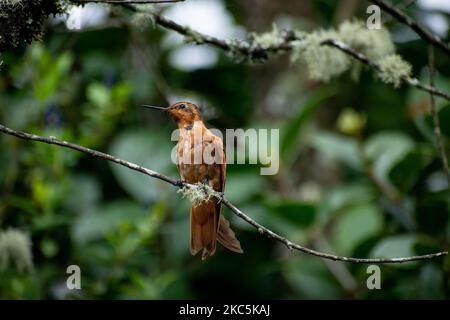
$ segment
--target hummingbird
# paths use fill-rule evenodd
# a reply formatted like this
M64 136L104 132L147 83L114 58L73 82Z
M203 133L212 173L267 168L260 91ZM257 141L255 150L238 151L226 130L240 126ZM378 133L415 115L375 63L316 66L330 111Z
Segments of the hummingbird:
M203 183L208 185L217 192L224 193L226 176L226 156L224 146L221 138L215 135L205 126L199 109L195 104L188 102L179 102L167 107L143 105L143 107L164 111L175 121L179 129L179 135L176 150L176 164L182 181L190 184ZM241 246L228 222L221 213L221 201L215 197L197 206L192 206L190 210L190 252L194 256L200 251L203 260L215 254L217 241L230 250L237 253L243 253ZM213 159L206 159L207 150Z

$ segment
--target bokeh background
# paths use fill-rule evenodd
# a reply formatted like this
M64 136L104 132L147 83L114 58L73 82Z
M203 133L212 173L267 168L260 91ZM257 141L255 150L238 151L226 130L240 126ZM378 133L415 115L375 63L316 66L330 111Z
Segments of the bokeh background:
M228 165L226 197L257 221L296 242L326 252L359 257L389 257L415 255L450 249L449 190L434 141L428 95L406 86L397 89L376 79L371 72L364 69L356 81L349 72L327 83L311 82L303 68L282 55L260 64L239 63L218 49L184 43L181 37L123 9L94 4L70 10L71 15L81 14L81 29L76 31L66 17L50 17L43 40L2 53L0 71L0 121L9 127L46 136L54 136L127 159L173 177L179 176L169 156L175 142L169 140L174 124L164 115L137 107L142 104L166 105L179 100L190 100L202 106L208 126L216 128L280 128L280 172L275 176L260 176L258 165ZM214 257L204 261L189 254L189 203L171 186L118 166L70 150L0 135L0 222L3 262L0 269L0 299L151 299L212 298L339 299L412 298L441 299L450 297L450 257L401 265L382 265L382 290L367 290L367 265L332 262L294 252L265 237L224 208L224 214L229 217L246 254L238 255L220 248ZM245 37L246 31L269 32L274 22L280 28L298 28L306 31L334 26L353 17L367 18L365 1L342 0L288 1L255 0L235 1L188 0L183 3L160 6L166 16L193 29L225 39ZM413 31L383 15L384 26L390 29L398 51L412 65L414 74L427 84L427 46ZM406 11L443 38L449 41L450 4L447 0L417 0ZM450 58L436 48L437 87L450 92ZM71 291L66 288L66 267L76 263L82 270L82 290ZM438 98L439 115L447 147L450 141L450 104ZM32 255L13 251L26 249L28 240ZM407 1L393 1L403 6Z

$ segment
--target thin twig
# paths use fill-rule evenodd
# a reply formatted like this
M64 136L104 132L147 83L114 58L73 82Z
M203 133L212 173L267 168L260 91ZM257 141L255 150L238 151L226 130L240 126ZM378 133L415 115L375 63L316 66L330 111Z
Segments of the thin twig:
M361 53L341 42L333 39L329 39L321 42L322 45L328 45L334 47L351 56L357 60L369 66L379 72L381 69L380 65L376 62L371 60ZM433 95L439 96L448 100L450 100L450 94L441 91L435 88L434 85L428 85L421 83L418 79L409 77L404 77L403 80L408 84L422 90L427 92Z
M184 36L191 36L193 31L189 28L181 25L177 23L158 14L154 14L155 22L165 28L170 29ZM225 41L214 37L202 34L201 37L203 43L206 43L227 51L231 51L232 47Z
M431 108L431 112L433 121L434 131L436 142L447 178L449 187L450 187L450 171L447 158L444 144L441 133L440 126L440 122L434 95L430 93ZM434 87L434 49L432 45L429 45L428 53L429 67L430 85Z
M14 130L4 126L0 124L0 131L5 133L22 139L29 140L37 141L60 146L71 149L96 157L111 161L139 172L146 174L150 176L164 181L169 183L173 185L177 185L178 181L169 177L163 175L151 170L130 162L123 160L117 158L111 155L104 153L85 147L65 141L63 141L51 136L49 137L44 137L19 131Z
M389 14L402 23L407 25L417 33L421 38L427 42L432 44L440 48L450 56L450 46L442 41L438 36L434 34L418 23L415 20L399 9L395 7L386 1L382 0L369 0L379 6L383 10Z
M298 39L293 32L284 32L282 35L283 39L283 43L263 48L260 46L252 46L243 41L233 43L232 45L230 41L223 40L215 37L200 33L180 24L161 15L157 14L153 14L156 23L165 28L176 32L186 37L191 37L198 40L197 44L205 43L226 51L232 52L237 50L241 55L248 56L251 58L267 58L269 52L276 52L290 50L292 49L290 42Z
M405 2L398 5L397 4L398 9L402 10L406 10L407 9L411 6L417 2L417 0L406 0ZM382 20L382 25L389 24L394 20L394 17L393 16L389 16Z
M288 248L292 250L295 249L304 253L315 256L336 261L341 261L357 263L401 263L426 259L430 259L449 254L446 251L432 254L398 258L377 258L367 259L347 257L329 254L310 249L292 242L276 233L261 225L245 214L226 199L222 199L222 204L223 203L238 216L245 221L256 228L261 233L284 244Z
M297 250L304 253L322 258L331 260L358 263L402 263L421 260L426 260L447 255L447 251L424 255L396 258L378 258L368 259L348 257L329 254L310 249L294 243L278 234L263 226L248 216L224 197L218 199L235 214L242 219L257 229L261 233L283 244L291 250ZM142 173L154 178L156 178L178 187L193 187L193 185L182 182L138 165L115 157L111 155L88 148L75 144L59 140L54 137L44 137L19 131L0 125L0 131L6 134L14 136L21 139L36 141L72 149L95 157L100 158L119 164L128 168Z
M336 48L357 60L370 67L376 70L376 71L380 71L381 69L380 65L377 63L371 60L362 53L357 51L340 41L332 39L328 39L321 42L321 45L325 45L330 46ZM450 95L449 98L450 100Z

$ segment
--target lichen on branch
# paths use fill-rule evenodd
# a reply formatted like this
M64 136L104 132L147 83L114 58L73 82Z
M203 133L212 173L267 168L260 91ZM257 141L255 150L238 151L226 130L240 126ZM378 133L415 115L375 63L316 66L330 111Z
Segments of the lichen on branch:
M62 0L0 0L0 52L26 45L30 43L34 40L40 40L44 32L44 27L46 19L51 15L59 14L65 12L67 3Z
M210 186L201 182L193 184L185 185L177 191L184 197L188 198L194 207L196 207L215 198L217 199L221 199L222 193L216 191Z
M249 36L250 41L251 45L250 46L254 48L259 47L263 49L267 49L273 46L281 46L284 41L281 32L275 23L272 26L272 30L268 32L260 33L250 33Z
M305 66L311 79L327 82L333 78L338 76L347 71L353 66L359 63L344 52L336 48L323 45L326 41L331 39L336 40L344 44L350 48L363 54L368 58L373 60L377 60L393 53L395 50L392 40L388 31L383 29L377 29L371 30L366 27L363 22L355 20L343 22L337 29L331 29L314 31L308 34L303 40L294 44L291 59L294 63L299 62Z
M338 76L348 70L351 65L351 60L347 55L335 48L322 45L322 42L328 39L332 39L337 38L338 34L332 30L321 30L307 35L304 40L295 45L291 57L291 61L294 63L299 62L307 68L309 77L314 80L327 82L333 78Z
M397 54L395 54L384 57L378 61L380 68L378 75L382 81L391 84L396 88L400 86L403 81L411 76L412 67L409 63L405 61Z

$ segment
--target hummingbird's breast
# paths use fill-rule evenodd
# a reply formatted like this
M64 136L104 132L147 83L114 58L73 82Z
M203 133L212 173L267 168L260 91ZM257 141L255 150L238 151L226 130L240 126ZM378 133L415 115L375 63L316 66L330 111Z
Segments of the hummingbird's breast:
M177 147L177 166L182 179L189 183L196 183L198 182L207 183L216 190L220 191L223 187L223 181L222 180L224 167L223 147L221 139L213 134L200 122L187 129L181 127Z

